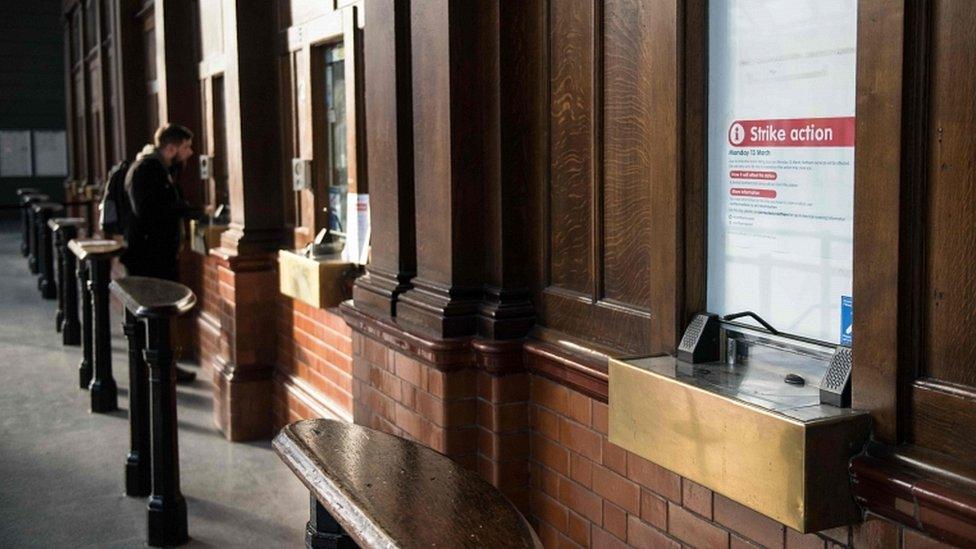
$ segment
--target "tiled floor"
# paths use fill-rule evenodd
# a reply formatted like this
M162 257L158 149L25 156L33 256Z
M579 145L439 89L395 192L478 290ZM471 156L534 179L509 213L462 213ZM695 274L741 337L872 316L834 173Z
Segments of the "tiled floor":
M127 397L127 362L119 322L113 318L114 353L113 363L120 394L120 411L106 416L88 413L88 393L77 387L80 348L62 346L53 321L56 302L41 299L25 259L19 255L19 226L8 221L0 223L0 547L145 547L146 500L123 496L123 461L128 448ZM190 547L302 547L309 494L273 453L269 442L229 443L213 428L210 384L200 380L178 389L182 491L187 499Z

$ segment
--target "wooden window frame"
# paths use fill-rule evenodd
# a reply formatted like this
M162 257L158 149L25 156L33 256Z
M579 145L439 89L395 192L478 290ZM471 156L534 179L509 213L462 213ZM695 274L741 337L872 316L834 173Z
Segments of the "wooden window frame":
M285 203L294 205L294 248L300 248L312 241L317 233L328 225L328 217L323 207L328 204L328 186L330 166L327 131L324 122L324 68L319 49L342 42L345 49L347 156L349 193L367 193L366 162L365 146L362 54L362 19L359 5L352 5L338 10L333 10L311 20L291 25L279 31L279 40L282 45L279 60L282 95L281 103L283 120L290 117L294 145L289 158L283 158L287 175L282 182L283 192L293 195ZM291 158L313 159L314 189L296 192L292 191ZM291 23L291 16L279 14L281 25ZM289 152L283 149L283 156Z

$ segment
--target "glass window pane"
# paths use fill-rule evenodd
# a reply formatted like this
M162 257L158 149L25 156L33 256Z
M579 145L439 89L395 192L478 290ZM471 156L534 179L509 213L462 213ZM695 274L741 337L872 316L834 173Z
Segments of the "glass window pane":
M856 29L857 0L713 0L709 5L708 141L708 310L722 315L751 309L781 331L834 343L851 343Z

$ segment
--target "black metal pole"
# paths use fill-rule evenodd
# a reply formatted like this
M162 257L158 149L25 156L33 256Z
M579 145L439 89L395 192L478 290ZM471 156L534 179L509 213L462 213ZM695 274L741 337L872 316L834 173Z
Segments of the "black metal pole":
M91 294L94 331L94 360L93 377L89 386L91 407L91 412L96 413L110 412L117 409L117 386L112 374L111 338L109 310L109 290L111 262L110 257L96 257L88 259L89 269L89 285Z
M44 299L54 299L57 295L57 289L54 277L54 264L53 253L52 232L47 223L56 209L42 204L36 208L35 219L38 243L37 247L39 270L38 288Z
M148 505L148 545L158 547L184 544L188 541L186 502L180 491L178 437L174 354L170 342L170 318L148 318L148 337L145 359L149 366L149 379L151 410L152 493Z
M36 214L32 203L28 203L27 210L30 228L28 236L28 267L31 274L39 274L38 246Z
M92 300L91 291L88 283L89 277L89 271L88 262L78 260L77 273L78 281L81 291L82 322L81 326L82 352L82 359L79 366L79 381L81 389L88 389L93 375L93 353Z
M55 254L55 266L57 285L57 307L55 315L55 330L60 333L62 329L64 319L65 293L65 281L66 279L64 266L65 262L64 254L65 250L65 230L68 227L60 227L56 230L52 230L54 254Z
M147 366L143 356L146 342L145 327L127 308L124 313L123 331L128 341L129 375L129 402L130 448L125 465L125 493L129 496L150 496L152 486L150 426Z
M30 203L26 197L23 197L21 207L22 234L21 253L23 257L29 257L30 245L30 236L31 228L29 213Z
M77 235L73 227L62 236L63 243L62 256L63 294L64 301L63 318L61 329L63 344L75 346L81 343L80 325L78 315L78 280L77 275L78 267L76 257L67 247L68 242Z

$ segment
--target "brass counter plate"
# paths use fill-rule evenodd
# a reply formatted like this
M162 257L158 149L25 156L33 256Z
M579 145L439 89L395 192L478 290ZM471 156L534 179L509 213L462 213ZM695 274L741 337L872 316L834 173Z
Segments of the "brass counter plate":
M846 474L847 461L867 437L868 415L856 412L832 413L809 420L798 419L803 414L784 415L686 383L667 373L669 366L673 372L675 361L671 356L653 359L609 360L609 437L611 442L791 527L801 532L815 531L855 521L857 516ZM651 368L634 365L640 361L656 366Z
M320 260L312 259L288 250L280 250L278 254L280 293L296 299L318 308L336 307L349 296L345 294L343 274L352 264L348 262L339 260Z

